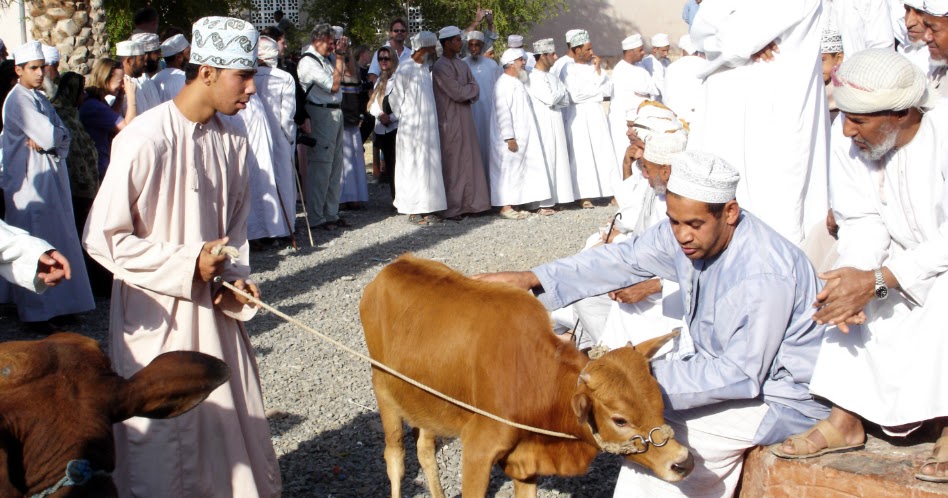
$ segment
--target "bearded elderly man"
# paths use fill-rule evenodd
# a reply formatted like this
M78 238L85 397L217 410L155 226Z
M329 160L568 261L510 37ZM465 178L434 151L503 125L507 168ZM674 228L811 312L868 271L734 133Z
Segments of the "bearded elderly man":
M923 2L916 0L910 0L906 2L907 10L907 24L910 14L915 12L909 12L909 5L915 5L924 12L922 19L923 30L922 39L927 43L930 57L930 64L929 77L932 83L939 91L943 97L948 97L948 56L948 0L927 0Z
M948 147L943 138L948 132L948 108L928 85L924 74L900 53L873 49L857 53L842 64L834 78L836 100L845 119L838 119L833 128L830 185L833 209L840 228L837 269L820 276L828 282L814 304L821 308L813 319L831 325L814 372L812 391L835 404L828 419L773 450L778 456L801 458L861 447L866 437L859 416L873 422L894 434L907 434L925 421L948 416L948 397L941 381L948 376L948 364L944 360L948 345L944 329L948 296ZM943 429L932 456L924 462L915 477L927 481L948 482L948 429Z
M551 74L551 69L557 60L553 38L537 40L533 45L535 62L534 69L529 72L529 82L526 87L532 102L532 106L537 123L548 171L551 193L550 205L560 204L573 202L576 198L575 176L569 165L569 153L563 116L563 111L569 104L569 96L565 85L556 77Z
M469 55L462 59L469 67L480 90L479 96L471 106L474 118L479 147L486 167L490 156L491 146L491 123L493 119L494 93L494 86L503 71L494 59L482 56L482 51L485 45L485 33L475 30L467 33L467 46Z
M824 416L829 410L810 395L808 385L824 329L813 321L811 303L816 297L821 284L804 253L753 215L741 209L734 198L739 176L735 169L716 156L699 152L684 152L673 161L666 200L668 219L626 242L604 245L527 271L491 274L480 277L534 290L549 309L558 308L577 300L635 284L657 276L680 283L682 302L694 349L677 348L678 359L661 358L652 362L652 370L664 393L667 420L683 443L691 448L696 460L695 471L684 481L670 484L634 469L625 468L614 496L731 496L739 478L745 449L778 440ZM634 434L623 420L606 420L616 431Z

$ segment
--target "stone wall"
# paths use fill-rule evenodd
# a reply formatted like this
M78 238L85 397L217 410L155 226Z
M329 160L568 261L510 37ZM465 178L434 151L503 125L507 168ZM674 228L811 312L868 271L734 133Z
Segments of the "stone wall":
M49 0L36 0L27 3L27 10L32 22L32 37L48 45L56 46L60 52L61 59L59 67L60 71L72 71L84 75L89 74L95 59L108 55L108 45L105 10L102 0L71 1Z

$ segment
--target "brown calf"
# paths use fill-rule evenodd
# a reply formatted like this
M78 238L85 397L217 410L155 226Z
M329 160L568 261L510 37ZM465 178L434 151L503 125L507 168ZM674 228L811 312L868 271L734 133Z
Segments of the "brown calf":
M67 474L67 464L72 461L87 461L86 472L72 472L74 477L83 476L91 478L81 485L67 484L48 496L57 497L117 497L117 491L109 475L115 464L112 425L132 417L167 418L178 416L195 407L230 376L230 370L224 362L208 355L194 352L171 352L162 354L128 380L117 375L96 341L76 334L62 333L37 341L14 341L0 344L0 497L32 496L53 490Z
M435 437L460 437L462 444L462 495L467 498L486 495L490 471L495 462L514 480L516 497L535 497L539 475L583 475L596 454L603 449L626 455L627 459L647 467L664 480L679 481L694 468L690 453L674 439L664 422L662 396L646 360L668 337L632 348L618 348L593 361L570 344L564 344L555 337L547 311L531 294L509 286L470 279L442 264L405 255L386 267L366 288L359 309L371 357L443 393L509 420L575 436L574 440L535 434L480 416L427 393L373 367L373 384L386 437L385 459L394 497L399 497L404 470L403 421L418 428L417 455L434 498L444 497L435 457Z

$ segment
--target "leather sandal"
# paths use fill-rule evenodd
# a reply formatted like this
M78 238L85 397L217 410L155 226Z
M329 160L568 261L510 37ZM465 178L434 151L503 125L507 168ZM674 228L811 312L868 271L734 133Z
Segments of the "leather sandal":
M939 474L937 471L933 474L926 474L922 473L922 469L929 465L936 465L944 463L948 463L948 436L941 436L936 442L931 455L924 460L918 471L915 475L916 479L922 480L927 482L944 483L948 482L948 470L944 470Z
M842 433L826 420L821 420L804 433L790 437L789 442L793 446L795 453L787 453L781 450L784 443L778 443L770 446L771 453L782 459L806 459L834 453L840 453L858 450L864 448L865 442L853 445L849 445ZM807 452L813 443L807 437L816 430L823 436L827 443L827 447L813 452Z

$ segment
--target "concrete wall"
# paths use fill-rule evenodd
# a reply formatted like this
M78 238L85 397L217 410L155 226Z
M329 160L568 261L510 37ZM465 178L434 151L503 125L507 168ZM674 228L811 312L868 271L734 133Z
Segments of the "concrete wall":
M26 33L27 39L25 40L21 39L20 18L20 2L24 0L10 2L9 6L0 5L0 39L2 39L12 56L13 49L27 42L32 40L30 25L27 19Z
M632 34L639 33L644 37L648 49L648 39L654 34L662 32L669 34L673 46L677 46L677 39L687 32L688 26L681 18L681 13L686 0L567 0L570 10L535 27L526 38L529 43L537 39L553 38L557 48L557 53L562 54L566 52L565 33L571 29L585 29L590 33L595 53L602 56L618 56L621 52L621 40Z

